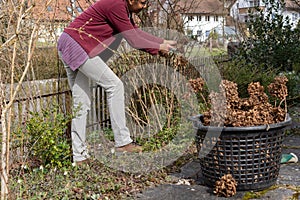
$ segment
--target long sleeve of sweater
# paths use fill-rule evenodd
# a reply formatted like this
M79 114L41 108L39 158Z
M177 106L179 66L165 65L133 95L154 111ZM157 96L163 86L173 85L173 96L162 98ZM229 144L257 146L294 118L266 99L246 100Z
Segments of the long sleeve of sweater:
M138 49L143 50L151 54L157 54L159 50L159 46L162 42L163 44L163 39L154 36L141 30L131 23L129 16L125 15L128 13L126 9L124 6L120 8L118 5L114 5L116 6L112 7L108 15L108 19L117 30L120 34L121 33L128 43L134 48Z

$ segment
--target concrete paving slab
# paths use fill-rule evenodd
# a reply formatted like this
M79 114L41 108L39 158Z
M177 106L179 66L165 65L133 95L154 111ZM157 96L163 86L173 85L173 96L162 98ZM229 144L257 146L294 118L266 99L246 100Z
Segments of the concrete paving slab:
M300 187L300 163L298 162L299 163L295 163L283 164L281 165L279 175L277 180L277 184L294 185Z
M205 200L224 200L229 198L219 197L215 196L210 189L204 186L200 185L194 185L190 186L186 185L161 185L157 187L150 189L137 196L136 199L147 200ZM235 196L231 197L232 200L242 199L243 195L243 193L242 192L238 192Z

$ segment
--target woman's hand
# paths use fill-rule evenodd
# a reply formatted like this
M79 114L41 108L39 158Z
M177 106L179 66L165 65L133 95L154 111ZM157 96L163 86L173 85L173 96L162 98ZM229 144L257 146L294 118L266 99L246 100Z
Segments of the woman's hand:
M175 46L177 43L177 41L171 40L164 40L163 44L164 42L164 44L168 44L172 46Z
M169 52L174 51L176 50L176 46L177 42L172 40L164 40L164 41L161 45L160 43L159 54L162 56L167 57L169 53Z

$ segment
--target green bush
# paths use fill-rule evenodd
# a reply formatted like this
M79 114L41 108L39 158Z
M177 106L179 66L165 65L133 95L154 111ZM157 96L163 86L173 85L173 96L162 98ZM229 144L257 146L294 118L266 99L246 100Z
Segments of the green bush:
M288 91L289 96L288 96L287 100L289 101L291 105L295 103L299 104L300 102L300 76L299 72L293 71L291 72L287 72L283 73L288 79L287 85Z
M247 88L248 88L248 84L252 82L259 82L266 88L273 81L275 76L277 75L279 70L271 67L267 68L266 69L264 65L255 65L251 63L248 63L244 60L234 60L229 62L225 63L224 62L222 66L220 66L220 71L223 78L224 79L232 81L238 84L238 89L240 97L244 98L249 96L248 95Z
M30 157L34 160L38 160L43 166L48 167L62 167L71 164L71 148L70 144L69 139L66 135L66 130L69 122L71 121L72 117L71 115L66 115L59 111L59 106L55 106L50 109L45 109L40 112L30 112L31 115L29 119L26 123L26 127L24 135L28 137L27 148L29 149Z
M294 28L288 17L284 17L282 14L282 9L284 9L285 5L283 1L269 0L264 0L265 5L265 9L257 8L254 12L250 12L249 15L250 19L247 23L247 28L249 35L242 43L241 47L239 50L240 54L239 57L254 65L262 65L266 68L272 67L291 71L294 65L299 65L300 47L300 36L299 27Z
M244 60L234 60L224 63L219 66L220 72L223 78L234 82L238 84L238 89L240 97L244 98L248 96L247 88L249 83L254 82L260 82L262 86L266 89L269 84L273 82L274 78L280 74L285 75L288 79L287 85L288 91L288 95L287 99L290 105L300 102L300 76L298 71L283 72L278 68L270 67L266 68L266 66L262 64L260 65L248 63Z

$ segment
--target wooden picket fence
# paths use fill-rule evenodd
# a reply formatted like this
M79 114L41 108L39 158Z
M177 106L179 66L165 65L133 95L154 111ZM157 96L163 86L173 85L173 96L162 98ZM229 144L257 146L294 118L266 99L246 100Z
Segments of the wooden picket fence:
M66 114L72 112L72 97L67 80L68 79L52 79L35 81L25 82L22 84L22 88L17 97L14 101L12 107L12 121L11 125L12 131L22 126L26 126L26 122L30 116L29 112L38 112L42 110L42 109L46 110L51 108L51 106L59 105L61 112ZM106 96L104 90L100 87L96 85L91 82L90 92L92 93L91 105L91 109L88 114L87 127L92 130L96 130L102 127L110 127L110 123L106 101ZM8 102L10 91L10 85L7 85L5 94Z

